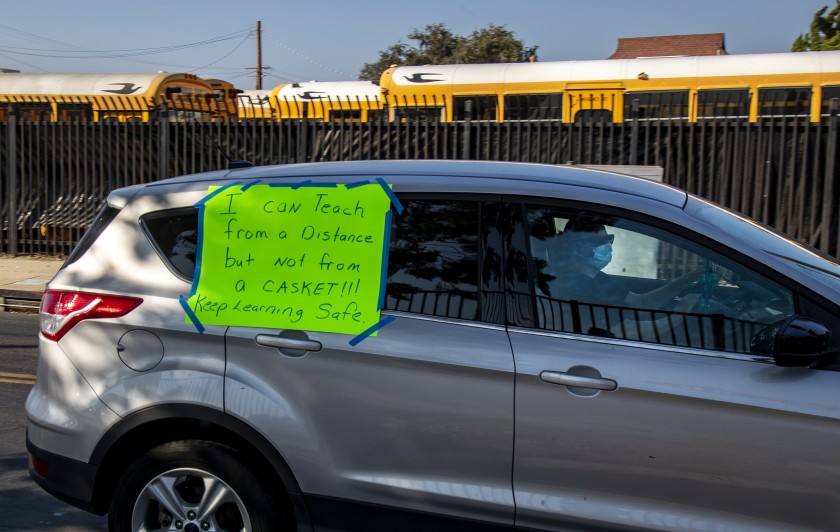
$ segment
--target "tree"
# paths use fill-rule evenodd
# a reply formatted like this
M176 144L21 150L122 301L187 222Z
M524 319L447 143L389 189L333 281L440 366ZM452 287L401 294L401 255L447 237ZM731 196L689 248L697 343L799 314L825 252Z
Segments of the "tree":
M796 52L831 50L840 50L840 0L837 0L834 8L825 16L828 6L826 6L816 12L812 20L809 33L799 35L796 39L792 46L791 51Z
M503 26L490 25L485 28L480 29L465 37L452 34L443 23L434 23L426 26L423 31L415 29L407 38L417 42L417 47L399 42L380 52L378 60L364 65L359 74L359 80L378 81L383 71L395 64L404 65L487 63L526 61L536 59L536 46L525 49L522 41L516 38L514 34Z

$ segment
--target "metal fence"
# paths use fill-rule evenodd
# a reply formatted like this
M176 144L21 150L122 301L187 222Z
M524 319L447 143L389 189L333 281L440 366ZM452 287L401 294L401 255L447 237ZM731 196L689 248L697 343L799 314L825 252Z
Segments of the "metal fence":
M148 122L23 122L10 113L0 125L0 249L1 253L65 255L72 249L111 189L183 174L225 168L231 159L246 159L257 165L361 159L462 159L536 162L549 164L654 165L664 168L664 181L753 217L837 257L838 253L840 190L837 155L840 120L836 115L813 124L804 117L783 117L752 123L734 117L692 123L675 120L633 120L617 123L600 121L569 123L552 120L504 122L466 121L452 123L367 121L319 122L302 120L266 121L190 122L163 118Z

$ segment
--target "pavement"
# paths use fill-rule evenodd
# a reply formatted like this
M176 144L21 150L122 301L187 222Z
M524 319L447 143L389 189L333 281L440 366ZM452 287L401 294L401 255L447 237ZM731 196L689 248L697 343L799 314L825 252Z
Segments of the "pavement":
M33 255L22 255L14 256L0 253L0 312L4 311L4 305L12 306L11 300L28 300L39 301L46 285L52 278L66 259L47 256Z

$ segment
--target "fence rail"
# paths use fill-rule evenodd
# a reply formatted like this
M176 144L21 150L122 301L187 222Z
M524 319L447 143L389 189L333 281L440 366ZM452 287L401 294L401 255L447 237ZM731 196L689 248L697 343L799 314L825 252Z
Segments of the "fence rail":
M783 117L752 123L733 117L691 123L672 120L633 120L617 123L600 121L568 123L552 120L505 122L466 121L449 123L368 121L316 122L303 120L203 122L163 119L147 122L72 122L20 121L11 112L0 126L0 253L65 255L72 249L111 189L184 174L226 168L230 159L247 159L257 165L364 159L461 159L597 165L655 165L664 168L664 181L739 211L837 257L838 251L840 192L837 154L840 119L835 115L813 124L804 117Z

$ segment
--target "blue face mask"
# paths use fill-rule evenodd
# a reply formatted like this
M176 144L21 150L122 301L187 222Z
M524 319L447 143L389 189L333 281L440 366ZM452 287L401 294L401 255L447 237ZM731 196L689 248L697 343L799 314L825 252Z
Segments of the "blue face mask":
M593 255L589 260L592 265L599 270L607 266L612 261L612 246L610 243L606 243L593 248Z

